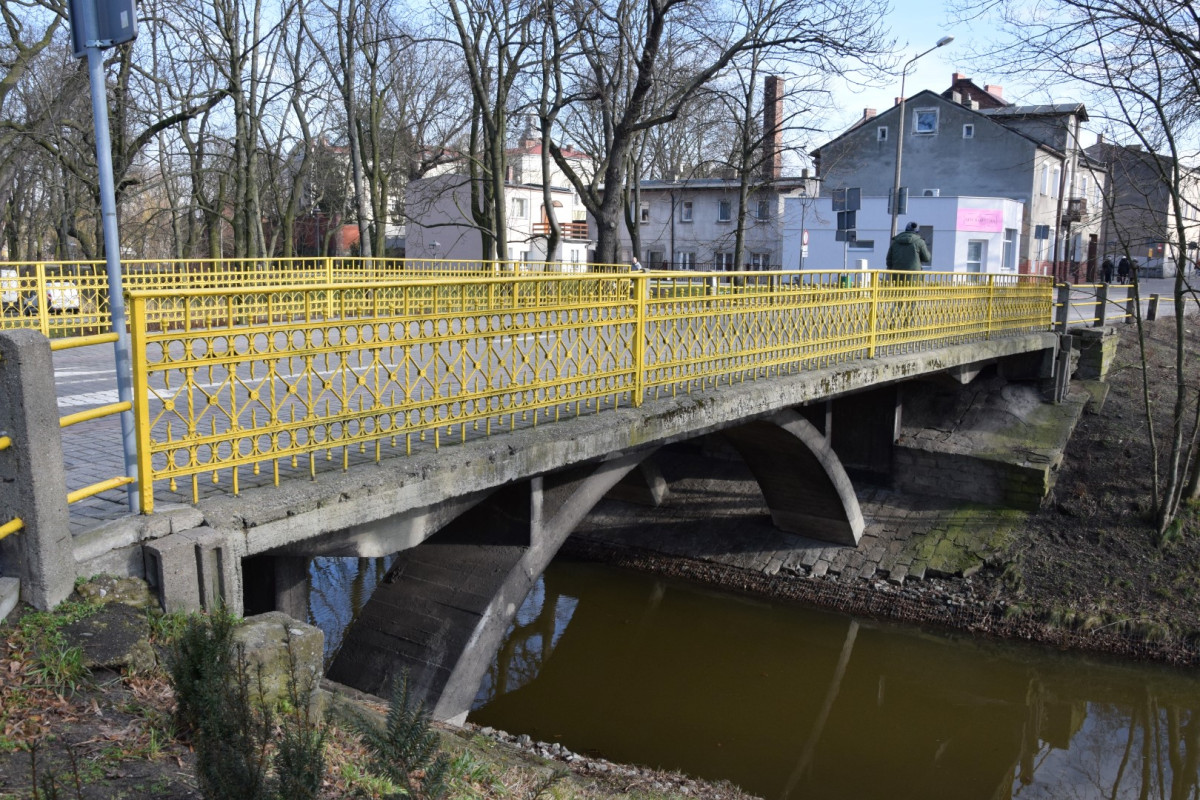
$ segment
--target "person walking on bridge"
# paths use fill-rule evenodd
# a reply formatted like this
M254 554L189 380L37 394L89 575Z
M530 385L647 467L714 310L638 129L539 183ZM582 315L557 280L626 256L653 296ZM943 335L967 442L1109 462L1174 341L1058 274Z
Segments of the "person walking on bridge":
M919 225L915 222L909 222L904 231L898 234L892 239L885 259L886 267L891 270L898 270L915 271L931 263L931 254L927 245L918 232Z
M904 230L892 239L885 260L886 265L889 270L901 272L919 272L923 266L931 263L931 253L926 243L918 232L919 225L915 222L909 222ZM892 313L893 323L903 328L911 327L916 309L916 301L909 299L901 299L892 304ZM913 278L896 275L888 282L903 295L912 295L918 281Z

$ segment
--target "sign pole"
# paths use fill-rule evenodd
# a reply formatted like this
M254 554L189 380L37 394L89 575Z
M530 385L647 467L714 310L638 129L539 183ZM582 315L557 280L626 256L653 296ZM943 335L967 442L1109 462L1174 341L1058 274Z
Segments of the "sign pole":
M83 19L73 18L73 24L79 27L87 59L92 104L108 288L109 307L112 329L118 338L114 344L118 398L121 403L133 403L131 343L127 327L120 261L120 245L111 154L111 147L102 46L112 44L111 40L102 41L97 38L99 27L97 7L92 1L74 5ZM129 410L120 413L125 475L137 477L137 445L133 411ZM131 512L138 512L138 491L135 483L127 486L127 499Z

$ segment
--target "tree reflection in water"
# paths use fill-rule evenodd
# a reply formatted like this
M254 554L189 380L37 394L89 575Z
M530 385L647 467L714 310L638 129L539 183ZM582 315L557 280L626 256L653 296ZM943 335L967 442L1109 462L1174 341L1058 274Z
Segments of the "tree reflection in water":
M538 673L550 655L569 622L578 604L578 599L563 594L552 587L548 589L546 578L542 575L519 610L482 682L474 704L477 707L529 683Z
M380 558L320 557L311 559L309 571L309 622L322 629L325 635L325 667L329 666L341 645L344 633L390 568L395 556Z
M736 597L591 565L553 565L520 611L476 698L472 719L476 722L563 743L572 750L732 781L769 800L825 798L1061 798L1133 800L1200 798L1200 687L1187 673L1156 667L1105 663L979 639L944 636Z

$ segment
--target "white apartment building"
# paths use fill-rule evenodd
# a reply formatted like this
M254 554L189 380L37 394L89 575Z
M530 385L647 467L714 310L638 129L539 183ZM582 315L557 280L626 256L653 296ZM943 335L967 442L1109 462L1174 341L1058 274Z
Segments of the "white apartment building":
M930 247L932 258L927 270L1018 274L1022 249L1021 232L1025 204L1010 199L989 197L939 197L910 197L906 221L917 221L922 236ZM785 269L834 270L859 268L886 269L885 261L890 241L890 215L886 197L864 197L856 214L855 242L837 241L837 214L832 211L832 197L787 198L783 231L783 260ZM808 233L808 247L804 247L804 231Z

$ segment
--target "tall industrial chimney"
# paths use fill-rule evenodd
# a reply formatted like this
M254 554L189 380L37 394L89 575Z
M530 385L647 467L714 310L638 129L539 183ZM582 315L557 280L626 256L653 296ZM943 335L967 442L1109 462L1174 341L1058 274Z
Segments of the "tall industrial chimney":
M781 152L782 148L783 80L777 76L768 76L764 84L764 111L763 176L765 180L778 180L782 174Z

